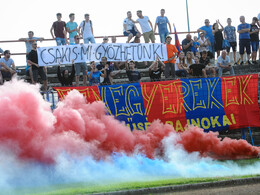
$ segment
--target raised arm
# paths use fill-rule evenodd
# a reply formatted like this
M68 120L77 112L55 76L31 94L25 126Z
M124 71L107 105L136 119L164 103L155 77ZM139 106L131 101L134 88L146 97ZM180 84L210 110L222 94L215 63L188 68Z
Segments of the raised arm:
M221 27L221 29L218 29L222 31L224 30L224 29L223 25L218 21L220 20L217 21L218 23Z
M150 65L149 69L149 73L151 71L156 63L156 61L155 61Z
M165 67L164 61L163 63L160 59L161 58L158 58L158 62L161 63L162 67L163 70ZM174 58L175 56L175 55L178 53L175 53Z
M88 76L89 79L92 79L92 75L94 70L93 69L91 66L91 71L89 75Z
M131 18L130 20L134 23L139 23L139 22L134 20Z
M129 69L128 65L128 61L125 62L125 68L127 72Z
M75 70L74 61L72 64L72 71L70 77L72 80L75 76Z
M60 67L60 65L58 65L57 73L58 79L61 83L62 77Z
M203 32L205 36L207 34L206 31L199 28L197 31L198 33Z

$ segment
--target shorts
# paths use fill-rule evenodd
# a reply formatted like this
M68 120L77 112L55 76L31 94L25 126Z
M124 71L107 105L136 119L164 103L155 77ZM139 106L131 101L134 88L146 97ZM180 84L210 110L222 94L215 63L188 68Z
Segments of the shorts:
M133 36L136 36L137 32L135 29L130 29L132 30L127 30L131 33L127 33L125 30L123 34L125 35L123 36L129 36L129 34L133 34Z
M85 62L81 62L83 63L75 63L75 74L76 76L80 76L80 73L82 69L83 75L87 75L87 71L86 73L87 69L87 66Z
M3 79L4 80L11 80L12 76L10 72L1 71Z
M44 81L48 80L47 79L47 77L43 67L38 67L40 68L33 68L32 71L33 75L33 79L36 83L38 79L38 75L40 75L41 79Z
M75 43L75 39L73 38L69 38L70 44L71 45L73 45Z
M254 41L252 42L251 43L252 51L255 52L257 52L259 48L259 41Z
M145 42L145 43L149 43L149 41L150 39L153 43L155 40L155 36L153 31L151 29L151 31L143 33L144 38Z
M57 37L56 40L57 46L63 45L67 45L66 44L65 38L61 38Z
M250 39L243 39L239 40L239 52L241 55L244 54L245 49L246 49L246 53L249 54L251 54L250 41Z
M236 52L237 44L237 42L229 42L230 46L231 47L229 47L225 50L229 53L230 52L230 48L232 48L232 51L235 52Z
M84 44L89 44L89 42L94 44L95 42L95 40L93 36L88 37L84 38Z
M169 34L169 32L167 31L165 32L159 32L160 39L161 43L165 43L166 39L166 38Z

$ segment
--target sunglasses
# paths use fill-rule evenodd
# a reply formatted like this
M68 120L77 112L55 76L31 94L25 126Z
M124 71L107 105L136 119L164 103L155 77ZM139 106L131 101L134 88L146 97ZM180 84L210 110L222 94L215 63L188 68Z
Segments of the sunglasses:
M109 40L107 39L102 39L105 40Z

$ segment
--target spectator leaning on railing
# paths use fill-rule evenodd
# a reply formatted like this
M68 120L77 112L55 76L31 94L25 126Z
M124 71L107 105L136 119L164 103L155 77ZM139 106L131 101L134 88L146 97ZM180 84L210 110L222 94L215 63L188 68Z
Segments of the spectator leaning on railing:
M240 16L240 20L241 24L237 26L237 31L239 34L239 48L240 58L241 60L240 65L242 65L244 64L243 59L245 50L246 50L247 56L247 63L250 64L252 63L249 61L251 52L250 43L250 34L249 36L250 28L250 24L249 24L245 22L245 18L244 16Z
M39 41L43 41L45 39L42 37L34 37L34 33L33 31L29 31L28 34L28 38L22 38L18 39L21 41L25 41L26 49L26 62L27 64L26 69L26 73L29 77L30 75L31 82L34 83L33 77L32 70L31 66L29 66L28 61L28 56L30 52L32 49L32 43Z
M71 21L67 22L66 26L66 30L69 34L69 40L70 44L75 43L74 37L75 37L76 34L77 36L78 30L78 25L75 21L74 23L75 18L75 14L73 13L72 12L69 16L70 20Z
M137 13L138 18L135 22L132 18L131 21L134 23L139 23L141 27L143 34L143 38L144 36L145 43L149 43L150 39L152 43L155 43L155 37L154 33L152 29L153 29L153 26L151 22L148 17L149 16L144 16L142 15L142 11L140 10L138 10Z
M50 30L51 35L53 39L56 39L57 46L64 45L66 45L67 41L66 30L66 23L63 21L61 21L62 15L61 13L57 13L56 15L57 17L57 21L53 22L52 26ZM54 35L53 33L54 30Z
M4 57L0 59L0 63L1 67L0 68L2 75L2 77L3 81L7 80L11 80L12 78L16 73L16 67L14 61L10 57L11 54L9 50L5 50L4 53Z
M85 20L82 21L79 27L79 31L83 38L85 44L90 43L88 42L92 43L95 43L93 28L93 23L90 19L90 15L89 14L85 14Z
M124 31L123 32L124 36L128 36L128 38L126 42L129 43L132 38L135 37L139 37L140 39L141 35L141 34L136 27L132 20L132 14L129 10L127 13L127 17L128 18L124 19L123 24Z
M34 82L35 85L38 80L38 76L39 74L42 80L43 80L44 90L45 91L47 91L47 80L46 71L47 73L46 67L41 66L41 68L38 64L37 46L37 43L36 42L32 43L32 49L28 56L28 62L32 67L33 78Z
M158 16L156 19L154 30L154 33L156 33L156 28L158 25L160 39L161 43L165 43L166 39L166 38L169 34L168 28L167 27L167 23L168 25L170 30L170 34L172 31L171 26L169 21L167 17L165 15L165 9L161 9L161 16Z

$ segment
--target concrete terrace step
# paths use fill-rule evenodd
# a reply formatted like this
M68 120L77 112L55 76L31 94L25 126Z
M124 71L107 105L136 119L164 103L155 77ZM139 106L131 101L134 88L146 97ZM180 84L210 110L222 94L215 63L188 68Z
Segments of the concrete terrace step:
M241 65L234 66L234 70L236 75L242 75L246 74L259 73L260 71L260 64L256 64L258 65L247 65L239 66ZM57 66L53 66L51 67L47 67L47 73L49 86L60 86L59 79L58 81L57 74ZM114 84L127 83L129 83L126 73L127 72L123 69L119 74L115 76L113 80ZM138 68L138 70L141 74L142 78L141 81L144 82L150 81L149 75L147 67L144 67L144 63L139 63L142 68ZM29 80L29 76L25 76L25 66L21 67L17 67L18 77L19 75L21 79ZM71 70L71 65L65 65L67 66L61 65L61 71L65 68ZM83 79L82 76L82 72L81 74L80 81L84 80ZM164 76L162 76L162 80L165 80ZM259 84L259 88L260 90L260 86Z

